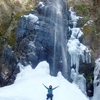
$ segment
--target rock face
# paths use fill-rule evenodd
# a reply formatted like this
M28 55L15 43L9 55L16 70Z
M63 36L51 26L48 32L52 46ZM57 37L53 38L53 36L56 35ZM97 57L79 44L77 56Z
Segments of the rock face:
M19 71L19 69L20 68L16 67L17 62L16 61L13 57L13 53L12 48L8 45L6 44L4 47L4 49L2 55L2 59L0 59L0 66L3 66L1 67L0 68L0 85L3 86L11 84L14 82L16 75Z
M70 6L71 5L77 5L84 4L88 5L92 3L92 0L67 0Z
M65 3L63 1L59 0L61 4L61 8L62 10L61 12L57 12L56 5L55 6L56 1L51 1L47 2L47 1L43 3L42 2L36 7L35 11L31 11L28 15L25 15L22 17L17 30L17 37L16 35L17 45L15 50L15 54L18 60L19 61L24 65L31 64L33 68L35 68L37 64L41 61L46 60L50 65L50 74L54 76L56 76L59 70L60 71L63 73L65 73L64 68L64 67L61 61L62 61L63 57L62 56L62 48L60 44L61 41L60 38L61 34L64 34L64 41L66 41L68 29L68 18L66 14L68 11L66 7L67 7ZM55 38L56 38L59 39L60 42L56 42L56 45L55 42ZM70 74L65 74L63 75L67 78L68 78ZM60 28L61 26L63 31L64 29L64 33L61 33L61 28ZM54 35L57 34L54 32L60 33L56 36L58 36L58 38ZM57 13L61 13L62 17L61 18L60 14ZM55 53L56 52L56 59L55 56L54 58ZM56 18L58 15L59 17L58 19ZM66 42L63 43L65 43L64 45L66 46ZM63 23L63 26L60 24ZM56 49L56 51L55 51L54 49ZM55 66L54 64L55 61ZM70 72L69 70L68 72ZM59 22L58 20L59 19ZM67 53L67 50L66 51Z
M71 0L67 0L69 6L74 6L78 16L78 14L83 17L84 17L83 24L84 22L83 26L81 22L81 27L85 30L83 30L85 34L83 38L83 43L89 47L91 49L95 59L96 57L97 59L98 54L100 50L99 46L100 38L99 40L100 34L99 35L100 31L99 27L100 25L99 23L100 19L99 15L100 17L100 9L99 4L100 6L100 1L98 0L73 0L75 1ZM7 41L12 40L11 37L9 38L10 35L9 34L13 33L14 30L16 26L18 19L19 21L20 16L24 14L34 8L39 1L40 0L1 0L0 3L0 41L2 41L1 35L3 38L7 37ZM88 28L84 27L84 24L87 23L88 20L91 20L92 18L93 22L92 25L88 26ZM1 56L2 47L2 43L0 43L0 54ZM44 1L46 0L42 0L40 1ZM91 31L86 31L89 30ZM9 44L11 45L10 42ZM14 21L13 19L14 17ZM87 41L88 40L90 41Z
M99 21L100 23L100 14L99 9L100 11L100 7L99 4L100 6L100 1L98 0L73 0L75 1L71 0L68 0L68 3L69 5L74 7L77 14L78 15L83 17L79 22L80 24L79 25L82 29L83 33L84 31L83 42L82 40L83 44L84 44L91 49L92 53L92 54L96 60L96 57L97 59L99 54L100 48L99 49L100 45L100 43L99 45L100 39L99 40L100 36L99 32L100 34L100 29L97 27L100 25Z
M38 0L37 1L35 0L1 0L0 3L0 21L9 20L11 16L12 13L15 12L13 13L23 12L24 10L24 12L28 10L33 9L34 5L35 7L36 2L38 2Z
M6 56L9 56L11 58L7 59L9 61L7 66L6 72L11 74L12 77L11 78L9 74L5 75L9 79L7 82L7 78L4 78L4 76L1 72L1 80L5 80L4 83L0 83L3 85L7 85L13 83L14 80L16 75L19 71L18 67L18 63L20 63L24 65L25 66L29 64L31 64L32 67L35 68L37 64L41 61L46 60L50 65L50 74L54 76L56 76L59 70L60 71L61 71L63 75L66 79L70 80L70 65L68 69L67 68L67 73L65 67L62 62L63 62L63 59L62 48L64 53L64 49L63 46L66 47L66 42L68 30L68 21L69 15L67 7L65 2L61 0L59 0L59 1L61 5L61 12L58 12L57 8L56 10L56 4L55 6L56 1L48 1L50 2L44 1L44 3L41 2L37 7L26 15L22 16L20 21L19 22L16 32L16 46L13 48L11 48L10 51L8 46L3 50L8 50L6 54L3 54L4 57L2 57L1 61L5 61L4 60ZM55 37L56 32L58 33L57 37L59 38ZM9 62L10 62L13 61L11 65L9 65ZM55 38L59 39L55 42ZM12 69L14 69L9 72L10 68ZM64 39L62 40L61 41L61 36ZM65 52L67 52L66 48L65 47ZM63 42L63 44L60 44L60 42ZM70 58L68 56L66 60ZM57 19L56 17L59 15L59 16ZM54 58L54 56L55 52L56 54ZM3 73L3 68L1 70ZM63 33L61 33L62 31L63 29ZM67 63L70 64L70 63L71 62ZM62 35L63 34L65 35ZM66 65L67 67L67 64Z
M0 3L0 58L2 53L3 48L3 44L5 44L4 40L5 42L5 39L10 46L14 46L15 42L15 30L17 23L22 15L24 15L27 11L28 13L31 9L35 9L34 8L38 2L38 0L1 0Z
M16 76L16 75L19 71L20 70L16 67L15 69L16 63L17 65L17 62L13 56L13 52L16 40L15 42L15 29L19 20L21 16L21 15L25 14L25 13L30 11L31 9L35 9L34 8L38 2L38 0L1 0L0 3L0 82L1 86L7 85L8 84L12 84Z

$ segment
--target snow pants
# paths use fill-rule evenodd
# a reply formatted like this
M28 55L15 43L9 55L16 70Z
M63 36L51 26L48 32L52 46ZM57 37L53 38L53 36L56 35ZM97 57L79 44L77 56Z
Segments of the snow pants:
M50 97L50 100L52 100L53 96L53 94L47 94L47 99L45 100L48 100Z

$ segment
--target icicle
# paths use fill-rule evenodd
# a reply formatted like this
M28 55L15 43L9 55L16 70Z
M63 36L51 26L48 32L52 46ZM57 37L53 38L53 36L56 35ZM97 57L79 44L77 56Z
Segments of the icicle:
M80 75L79 72L79 65L80 57L81 57L83 62L86 63L91 63L91 56L90 52L87 47L80 43L79 39L83 34L83 32L79 29L81 28L76 28L77 22L77 21L79 18L78 16L77 18L75 11L74 13L72 6L69 10L71 14L71 20L73 23L73 28L69 28L72 32L70 39L69 38L67 45L68 47L68 51L71 57L71 68L72 66L71 73L71 77L74 83L78 85L78 86L85 95L86 93L86 80L83 75Z

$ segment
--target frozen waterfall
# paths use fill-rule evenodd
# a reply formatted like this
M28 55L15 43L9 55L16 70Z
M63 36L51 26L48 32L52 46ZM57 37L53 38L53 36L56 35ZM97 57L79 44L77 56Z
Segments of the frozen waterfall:
M78 16L76 16L76 14L73 9L73 7L70 7L69 11L70 11L71 16L71 20L73 24L73 26L71 29L69 26L69 31L70 29L72 33L70 39L69 39L67 44L69 53L71 57L71 68L72 66L71 73L71 77L74 83L77 84L84 94L86 94L86 80L83 75L80 75L79 72L79 63L81 58L82 60L82 62L91 63L91 56L90 52L86 46L85 47L82 43L81 44L79 40L80 38L83 34L84 33L80 30L81 29L75 26L77 26L77 22L80 17Z

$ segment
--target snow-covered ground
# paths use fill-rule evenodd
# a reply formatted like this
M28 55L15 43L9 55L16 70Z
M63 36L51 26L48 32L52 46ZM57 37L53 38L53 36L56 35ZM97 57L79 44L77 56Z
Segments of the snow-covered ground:
M77 86L77 85L70 83L65 79L64 78L61 74L60 72L59 72L57 77L50 76L49 73L49 66L47 62L46 61L40 62L36 68L37 69L32 69L30 65L26 67L21 66L21 71L17 76L15 81L13 85L7 86L0 88L0 100L46 100L46 96L47 92L46 88L42 85L43 83L47 86L52 85L54 87L59 85L59 87L53 91L54 97L53 95L53 100L89 100L81 91Z

